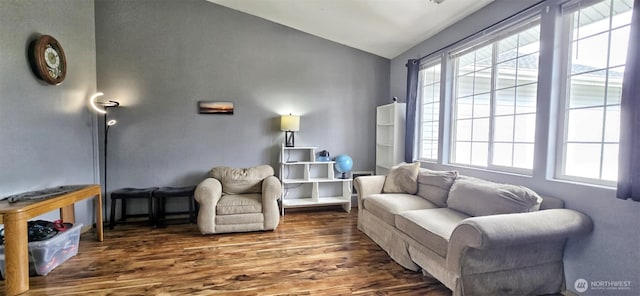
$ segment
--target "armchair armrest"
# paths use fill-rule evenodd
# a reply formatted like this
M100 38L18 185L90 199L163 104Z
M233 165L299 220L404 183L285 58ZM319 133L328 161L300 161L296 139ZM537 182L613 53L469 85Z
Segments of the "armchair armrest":
M279 223L280 215L277 200L281 197L282 191L282 187L280 182L278 178L274 176L269 176L263 180L262 185L262 201L263 205L264 221L265 229L275 229Z
M358 209L364 209L362 204L364 197L369 195L382 193L383 187L387 176L381 175L376 175L372 176L363 176L357 177L354 181L354 185L357 192L358 200Z
M201 233L205 234L210 233L215 233L215 226L216 206L222 195L222 185L217 179L211 178L205 178L196 188L194 195L195 200L199 203L199 211L197 220L197 224Z
M550 209L534 212L473 217L463 220L454 230L450 239L447 255L447 268L455 269L459 265L466 248L471 248L483 250L544 242L561 241L574 237L590 233L593 229L593 223L589 217L579 212L568 209Z

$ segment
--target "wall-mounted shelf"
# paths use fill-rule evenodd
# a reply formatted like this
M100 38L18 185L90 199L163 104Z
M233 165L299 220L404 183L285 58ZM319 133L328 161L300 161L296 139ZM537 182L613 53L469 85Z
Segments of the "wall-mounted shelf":
M315 162L315 153L316 147L289 147L281 146L280 169L279 175L282 185L281 211L283 216L286 208L314 207L318 206L341 205L344 210L349 212L351 207L351 179L341 179L336 177L334 173L334 161L320 162Z

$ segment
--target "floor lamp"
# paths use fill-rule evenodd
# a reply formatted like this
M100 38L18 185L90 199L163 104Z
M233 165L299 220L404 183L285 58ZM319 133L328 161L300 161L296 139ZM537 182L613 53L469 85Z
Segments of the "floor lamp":
M107 174L108 132L110 127L115 125L117 121L113 119L109 120L108 118L109 108L114 108L119 106L119 102L111 100L105 101L98 101L98 97L105 95L99 91L90 98L90 104L93 109L97 112L103 114L104 120L104 149L103 153L104 161L104 187L103 196L104 200L103 205L103 219L106 219L107 215L106 211L107 205Z

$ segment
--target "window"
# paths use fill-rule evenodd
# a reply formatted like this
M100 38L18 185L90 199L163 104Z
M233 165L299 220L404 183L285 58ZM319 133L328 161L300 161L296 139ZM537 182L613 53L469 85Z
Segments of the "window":
M561 159L558 178L604 184L612 184L617 181L621 91L629 36L633 0L606 0L583 8L578 4L571 7L563 7L567 66L565 72L564 98L561 103L562 121L559 154Z
M420 160L437 161L438 157L439 133L440 97L440 84L441 64L426 63L421 65L419 72L418 93L418 100L420 103L419 123L420 121L419 132L419 141L418 156Z
M533 167L533 157L536 115L537 81L540 40L540 27L538 19L523 23L519 30L495 34L495 38L450 54L455 68L454 80L452 126L452 138L453 150L451 154L451 162L457 164L490 168L498 170L530 172Z

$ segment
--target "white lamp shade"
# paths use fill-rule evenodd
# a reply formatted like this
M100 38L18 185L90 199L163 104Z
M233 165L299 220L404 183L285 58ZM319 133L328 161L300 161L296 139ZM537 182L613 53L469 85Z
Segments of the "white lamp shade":
M287 115L282 115L281 118L281 130L284 131L292 131L296 132L299 131L300 123L299 116Z

